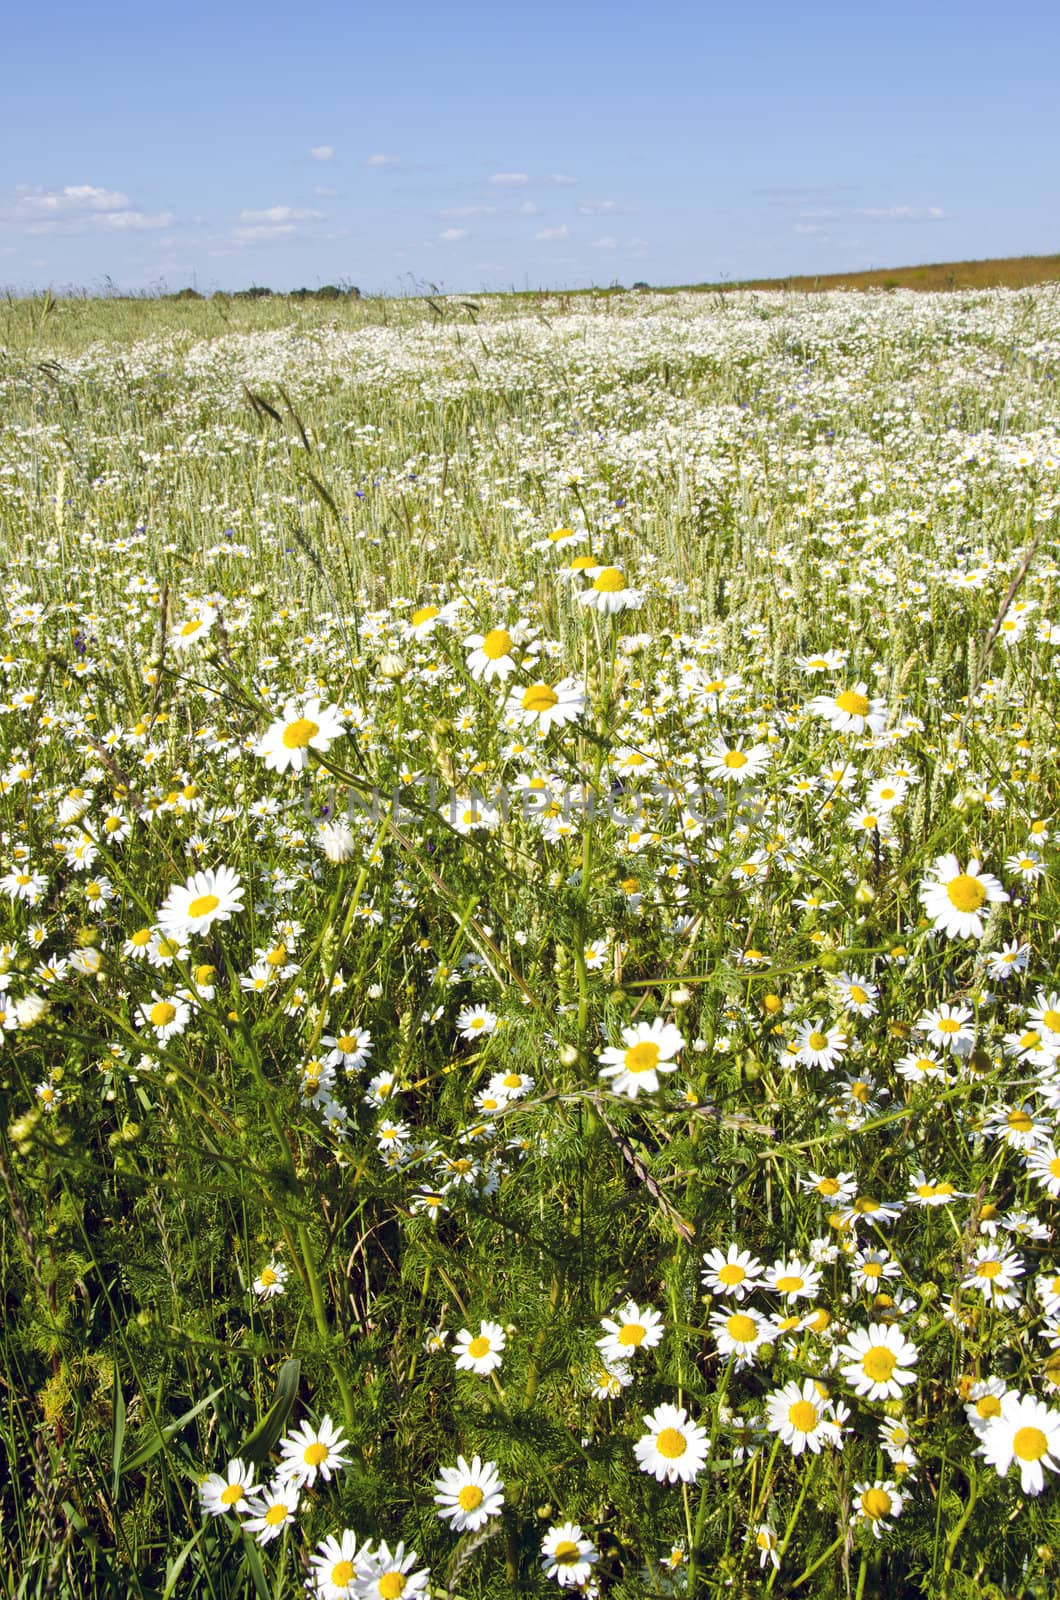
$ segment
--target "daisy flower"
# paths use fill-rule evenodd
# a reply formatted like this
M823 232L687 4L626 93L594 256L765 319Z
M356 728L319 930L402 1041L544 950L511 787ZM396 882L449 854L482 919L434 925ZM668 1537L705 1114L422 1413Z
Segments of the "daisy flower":
M916 1347L908 1341L897 1327L872 1322L866 1330L854 1329L838 1352L839 1369L858 1395L871 1400L901 1399L903 1386L915 1383L916 1375L911 1369L916 1364L918 1353Z
M867 683L863 681L834 695L823 694L813 697L806 708L811 714L824 719L834 731L859 735L867 730L874 735L882 732L887 722L887 709L884 700L868 696Z
M782 1442L791 1448L793 1455L797 1456L807 1449L817 1455L825 1444L834 1445L841 1443L841 1431L832 1417L828 1398L813 1379L806 1379L800 1384L796 1379L766 1396L766 1426L769 1431L778 1434Z
M796 1058L806 1066L817 1066L826 1071L833 1071L849 1046L850 1040L840 1025L834 1025L825 1031L821 1020L801 1025L795 1041Z
M329 1415L324 1415L317 1431L307 1422L281 1440L281 1460L278 1470L279 1476L302 1487L313 1487L318 1474L326 1481L330 1481L332 1473L348 1464L345 1452L347 1444L341 1430L334 1425Z
M1021 1489L1026 1494L1037 1496L1044 1487L1043 1466L1054 1472L1060 1471L1060 1415L1035 1398L1010 1391L1001 1398L999 1414L989 1418L980 1431L981 1443L977 1452L1004 1478L1014 1460L1019 1464Z
M235 912L242 910L243 890L240 877L233 869L224 866L192 874L184 886L172 886L158 913L158 926L170 937L182 941L193 934L205 934L215 922L227 922Z
M738 746L733 746L718 738L702 759L708 775L712 780L740 784L761 776L773 758L771 748L765 744L756 744L745 749Z
M506 718L521 726L532 727L543 737L555 726L561 726L580 718L585 708L586 699L583 687L576 679L568 676L553 686L541 681L511 691L506 704Z
M440 1520L450 1520L453 1532L477 1531L489 1518L499 1515L504 1502L503 1487L495 1462L482 1463L477 1453L469 1466L463 1455L458 1456L456 1467L442 1468L434 1486L437 1492L434 1497Z
M964 1409L967 1420L980 1439L990 1423L1001 1415L1002 1400L1009 1392L1008 1384L998 1377L973 1382Z
M644 1423L648 1432L634 1443L634 1453L642 1471L652 1474L659 1482L694 1481L705 1462L709 1447L706 1431L700 1426L689 1421L686 1409L660 1403L653 1413L644 1415Z
M253 1282L253 1292L263 1301L283 1294L288 1274L288 1268L282 1263L273 1259L261 1272Z
M515 646L512 634L503 628L494 628L483 634L474 634L464 639L464 647L470 651L467 660L467 667L474 681L490 682L497 678L502 682L516 670L516 662L511 653Z
M633 1382L633 1375L629 1368L621 1363L607 1364L602 1362L592 1368L588 1376L590 1391L593 1398L613 1400L618 1398L624 1389Z
M480 1376L485 1376L501 1366L506 1340L505 1332L498 1323L482 1320L479 1334L473 1336L468 1329L462 1329L458 1332L454 1346L457 1369L471 1371Z
M740 1251L737 1245L733 1242L724 1253L718 1248L704 1253L703 1260L706 1270L701 1275L702 1284L711 1292L741 1300L760 1280L764 1265L747 1251Z
M630 1360L637 1350L652 1348L659 1344L665 1331L661 1315L651 1307L640 1308L631 1300L617 1310L614 1318L601 1318L601 1324L605 1331L604 1336L596 1341L604 1362L609 1365L625 1363Z
M599 1077L613 1080L612 1086L615 1092L635 1099L640 1091L653 1092L659 1089L658 1072L672 1072L677 1068L674 1058L684 1046L684 1038L676 1027L657 1018L651 1023L621 1030L624 1047L608 1047L597 1058L602 1064Z
M797 1179L798 1186L807 1192L816 1193L824 1202L836 1204L849 1202L857 1194L857 1183L854 1171L842 1171L837 1174L821 1174L811 1170L807 1177Z
M242 1513L248 1510L248 1498L255 1490L253 1465L247 1466L239 1457L228 1461L225 1475L214 1473L204 1479L199 1488L200 1505L203 1515L217 1516L231 1512Z
M170 1038L183 1033L190 1017L190 1009L187 1003L178 996L164 997L153 991L150 1003L139 1006L135 1016L141 1027L153 1029L157 1042L164 1045Z
M820 1272L811 1264L803 1262L797 1258L776 1261L766 1274L764 1287L782 1296L789 1302L804 1298L809 1299L815 1297L820 1281Z
M607 614L638 608L643 604L643 592L629 587L622 571L615 566L591 566L584 569L586 578L591 580L590 586L578 595L578 601L583 607Z
M461 1010L456 1019L456 1025L461 1038L468 1041L491 1034L497 1026L498 1016L486 1008L469 1006Z
M279 1537L286 1526L294 1522L300 1499L300 1490L297 1484L277 1476L269 1487L259 1487L247 1507L251 1514L242 1524L244 1531L255 1534L258 1545L264 1545Z
M318 1543L316 1551L309 1559L310 1575L306 1585L314 1589L317 1600L353 1600L358 1593L358 1566L366 1564L371 1546L367 1542L359 1547L356 1533L346 1528L339 1537L329 1536Z
M326 1065L333 1067L343 1066L347 1074L356 1071L366 1063L372 1054L372 1037L366 1029L348 1028L337 1036L324 1034L321 1040L321 1049L327 1049L328 1053L325 1058Z
M720 1354L727 1359L731 1357L735 1358L735 1371L753 1365L753 1357L762 1346L773 1342L774 1330L770 1320L751 1308L713 1313L710 1319L709 1327Z
M402 1540L392 1552L386 1542L382 1541L374 1551L367 1547L356 1557L358 1580L356 1591L358 1600L405 1600L426 1590L430 1574L427 1567L413 1573L418 1557L414 1550L407 1551Z
M971 1008L946 1002L935 1008L924 1011L916 1024L917 1030L926 1034L930 1044L958 1055L968 1055L974 1047L976 1035L973 1019L974 1014Z
M863 1523L868 1524L877 1540L893 1525L893 1521L901 1515L905 1497L899 1492L896 1484L889 1480L876 1480L870 1484L866 1482L855 1483L853 1487L853 1526Z
M988 1244L978 1246L969 1273L962 1281L962 1287L979 1289L989 1304L1004 1310L1014 1309L1020 1302L1020 1296L1015 1281L1025 1273L1025 1267L1017 1253Z
M287 771L301 772L309 763L309 750L324 754L344 732L341 715L335 707L323 705L317 696L301 701L293 697L286 702L281 716L271 724L255 747L255 754L264 758L266 769L281 773Z
M948 937L982 939L984 928L981 912L986 905L1008 902L1009 897L997 877L980 871L980 862L974 857L969 860L966 869L962 869L957 856L951 853L937 858L920 886L919 895L925 914L932 922L934 931L943 933Z
M209 605L203 605L182 624L174 627L168 635L168 646L179 655L197 644L208 635L218 614L215 608Z
M546 1578L555 1579L561 1587L582 1587L587 1584L599 1555L592 1541L583 1534L580 1525L569 1522L550 1527L542 1541L541 1550L543 1571Z

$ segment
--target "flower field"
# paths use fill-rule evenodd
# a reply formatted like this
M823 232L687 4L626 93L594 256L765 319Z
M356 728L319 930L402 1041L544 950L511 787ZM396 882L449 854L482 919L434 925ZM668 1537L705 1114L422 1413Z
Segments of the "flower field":
M0 1595L201 1600L544 1596L1053 1596L1060 1586L1060 969L1056 952L1060 647L1060 290L947 294L635 295L250 306L0 307L0 1275Z

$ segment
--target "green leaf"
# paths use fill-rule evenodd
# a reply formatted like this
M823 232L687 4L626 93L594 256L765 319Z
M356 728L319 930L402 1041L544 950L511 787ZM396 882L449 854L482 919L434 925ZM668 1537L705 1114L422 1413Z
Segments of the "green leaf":
M257 1426L243 1443L238 1452L239 1457L249 1463L260 1463L276 1445L292 1412L297 1394L300 1372L300 1360L288 1359L282 1365L277 1380L272 1405Z
M219 1386L197 1403L178 1420L160 1429L156 1428L155 1437L140 1447L124 1464L123 1471L127 1473L137 1470L150 1460L180 1431L222 1393L224 1386Z
M121 1473L121 1460L125 1436L126 1422L126 1408L121 1385L116 1372L114 1392L114 1412L112 1462L113 1469L112 1484L112 1497L117 1503Z

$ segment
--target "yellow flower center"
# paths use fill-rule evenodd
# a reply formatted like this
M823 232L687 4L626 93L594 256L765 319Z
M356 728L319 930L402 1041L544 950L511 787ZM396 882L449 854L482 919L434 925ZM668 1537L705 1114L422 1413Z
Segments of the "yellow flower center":
M280 945L270 950L265 958L267 964L274 968L282 966L287 959L288 952L285 945Z
M789 1408L788 1417L791 1424L796 1430L806 1433L813 1431L817 1426L819 1420L817 1410L811 1401L800 1399Z
M319 733L319 725L311 720L304 718L298 718L287 725L284 729L282 737L282 744L289 749L303 749L308 747L311 739Z
M1026 1133L1031 1131L1033 1124L1031 1116L1025 1111L1020 1110L1010 1113L1008 1119L1008 1127L1017 1133Z
M270 1526L276 1526L285 1522L287 1518L289 1509L285 1503L278 1502L271 1505L265 1514L265 1523Z
M331 1582L335 1587L340 1588L348 1586L354 1575L354 1564L348 1560L342 1560L333 1567L331 1574Z
M736 1263L727 1263L718 1271L718 1281L728 1286L733 1286L742 1283L747 1275L744 1268Z
M440 608L433 606L426 606L413 612L411 619L413 627L418 626L431 620L439 615Z
M749 1343L754 1340L757 1332L757 1326L753 1318L746 1314L736 1313L728 1318L726 1322L726 1329L731 1339L738 1343Z
M572 559L570 566L570 571L581 571L590 568L596 564L594 559L591 555L585 554Z
M203 963L195 967L194 972L194 979L197 985L208 985L216 975L216 967L208 963Z
M976 1403L976 1411L979 1418L988 1419L1001 1415L1001 1402L999 1397L993 1394L989 1394L981 1397Z
M378 1591L383 1600L397 1600L405 1593L405 1577L403 1573L396 1569L383 1574L378 1580Z
M840 1191L840 1185L836 1179L829 1177L825 1177L816 1186L817 1190L822 1196L831 1197Z
M476 1359L480 1358L488 1353L490 1349L490 1340L485 1335L480 1335L471 1340L468 1346L468 1354L472 1357Z
M804 1280L801 1276L793 1274L786 1274L778 1278L775 1283L775 1287L778 1292L785 1294L796 1292L804 1287Z
M618 1333L618 1343L623 1346L639 1347L644 1339L646 1330L644 1326L636 1323L626 1323Z
M185 638L193 636L203 626L201 618L193 618L184 624L181 630L181 636Z
M131 937L130 942L137 948L145 948L150 942L152 935L152 930L149 928L143 928L135 932Z
M853 690L845 690L836 697L835 704L839 710L852 716L863 717L867 715L870 705L868 697Z
M1013 1454L1021 1460L1036 1461L1045 1456L1049 1448L1049 1442L1045 1433L1037 1427L1030 1426L1017 1429L1013 1439Z
M266 1287L274 1285L277 1281L277 1274L271 1267L267 1267L260 1273L260 1282Z
M870 1260L865 1262L862 1267L862 1273L865 1278L871 1280L879 1279L882 1275L882 1263L874 1260Z
M732 770L738 770L748 763L746 755L739 751L734 750L727 752L723 759L723 764L728 768Z
M636 1074L653 1070L658 1064L660 1053L659 1046L652 1041L642 1041L625 1051L624 1063L627 1071Z
M1000 1276L1002 1272L1002 1266L1000 1262L996 1260L987 1260L978 1264L977 1271L978 1276L992 1281Z
M220 1496L221 1503L227 1506L235 1505L244 1497L244 1491L242 1483L234 1483L228 1485L222 1492Z
M852 1002L858 1005L864 1004L868 1002L869 997L865 989L857 985L851 984L849 992L850 998Z
M307 1446L304 1451L303 1458L306 1464L312 1466L319 1466L328 1456L328 1447L321 1441L317 1440Z
M488 631L483 640L482 651L490 661L497 661L508 654L512 647L512 640L510 635L505 629L495 629Z
M828 1040L827 1035L815 1029L809 1034L807 1042L809 1046L813 1051L818 1052L822 1051L828 1047Z
M161 1028L169 1024L176 1015L176 1008L172 1003L164 1001L158 1001L151 1006L148 1013L149 1020L153 1026Z
M549 710L558 703L558 696L552 688L546 684L540 683L532 685L525 690L522 699L522 708L526 711L537 713Z
M205 917L218 908L221 899L215 894L207 894L198 897L191 901L188 907L188 915L195 918Z
M560 527L549 533L548 538L551 542L558 543L573 537L573 530L569 527Z
M623 573L619 569L612 567L607 567L602 570L594 581L593 587L597 592L613 593L621 591L626 587Z
M862 1359L862 1365L866 1376L876 1383L884 1383L889 1382L897 1364L897 1358L887 1346L875 1345L868 1349Z
M459 1505L463 1511L468 1512L475 1510L480 1506L484 1498L483 1490L476 1484L467 1484L461 1488L457 1496Z
M1042 1014L1042 1025L1051 1032L1060 1032L1060 1011L1053 1009L1047 1009Z
M986 890L977 878L966 873L960 873L946 884L947 895L952 905L963 914L977 912L986 900Z
M860 1498L861 1508L868 1519L875 1521L886 1516L891 1509L892 1498L889 1492L881 1488L870 1488L862 1493Z

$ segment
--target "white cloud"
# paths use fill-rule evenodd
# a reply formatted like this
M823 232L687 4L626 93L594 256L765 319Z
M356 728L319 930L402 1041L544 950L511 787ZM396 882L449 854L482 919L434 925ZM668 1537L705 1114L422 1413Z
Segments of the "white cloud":
M566 224L561 224L557 226L544 228L535 233L535 239L541 241L557 241L566 239L569 235L569 230Z
M438 239L443 242L454 242L468 236L468 230L464 228L454 227L450 227L441 231L438 235Z
M90 185L69 185L57 190L46 190L20 184L16 190L17 205L32 213L44 213L50 215L78 212L97 213L127 210L130 206L129 196L124 193Z
M378 169L395 167L400 164L400 158L397 154L381 153L375 153L368 157L365 164L369 167Z
M492 215L496 213L496 207L488 204L468 204L444 209L437 214L443 218L471 218Z
M281 204L262 210L242 210L239 214L240 223L274 225L323 220L324 213L311 209L295 209Z
M582 202L577 208L579 215L590 216L619 213L620 208L617 202L611 199L597 202Z
M134 206L127 194L94 185L71 185L49 190L37 186L19 185L14 192L14 204L0 204L0 221L16 226L28 235L39 236L55 233L72 234L93 230L144 230L169 228L176 220L175 214L169 211L150 214Z
M492 174L489 179L490 184L501 186L522 186L531 182L528 174L524 172L501 172Z
M334 159L336 152L334 147L326 144L310 148L309 154L312 159L321 162L328 162Z
M527 199L522 202L518 209L520 215L527 216L534 216L538 214L539 208L533 200Z
M296 224L281 224L277 225L261 224L262 225L242 226L232 229L232 239L239 243L250 243L268 240L278 240L291 237L297 233Z
M868 207L855 209L852 214L862 220L875 221L910 221L917 222L949 220L947 213L939 206L917 207L905 204L899 204L886 207Z
M606 235L592 241L592 247L597 249L606 250L613 250L619 247L619 240L612 235Z
M177 220L173 212L164 212L156 214L148 214L134 210L107 212L99 218L100 226L117 230L140 230L163 229L170 227Z
M568 186L577 184L579 180L573 176L561 173L546 174L543 181L551 184Z

